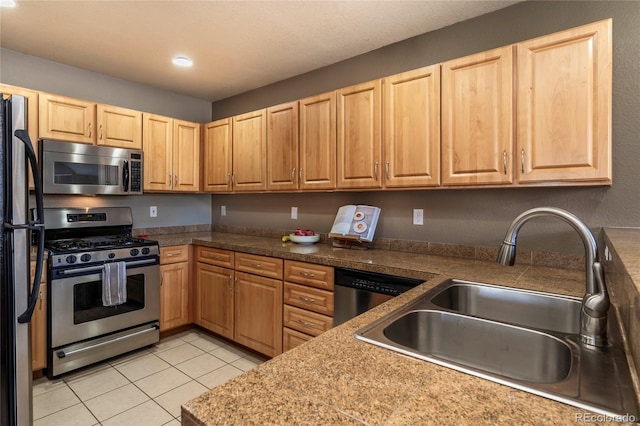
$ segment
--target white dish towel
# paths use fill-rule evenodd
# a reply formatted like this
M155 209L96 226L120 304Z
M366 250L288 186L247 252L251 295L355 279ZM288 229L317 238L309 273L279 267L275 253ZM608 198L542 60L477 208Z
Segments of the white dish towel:
M127 299L127 292L126 285L127 281L126 270L126 262L113 262L103 264L102 283L102 296L103 306L115 306L125 303Z

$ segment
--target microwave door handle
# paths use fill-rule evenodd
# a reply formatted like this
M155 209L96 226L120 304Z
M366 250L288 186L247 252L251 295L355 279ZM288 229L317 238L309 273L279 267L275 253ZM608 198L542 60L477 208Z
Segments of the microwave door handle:
M42 223L43 217L43 203L42 182L39 174L35 152L28 133L24 130L15 130L15 136L24 143L27 156L34 180L34 184L36 203L37 220L30 223L27 228L38 233L38 242L36 264L32 289L28 301L26 310L18 316L18 323L29 323L39 297L40 289L40 283L42 275L42 269L44 258L44 224Z
M123 160L123 191L128 193L129 189L129 163L126 159L124 162Z

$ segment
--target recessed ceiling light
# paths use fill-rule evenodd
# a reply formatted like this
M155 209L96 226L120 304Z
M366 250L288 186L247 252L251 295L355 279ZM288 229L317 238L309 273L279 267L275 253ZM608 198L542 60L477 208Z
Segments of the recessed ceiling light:
M177 66L185 67L189 67L193 65L193 61L190 59L184 56L178 56L173 59L173 64Z
M15 7L16 5L15 1L13 0L0 0L0 7Z

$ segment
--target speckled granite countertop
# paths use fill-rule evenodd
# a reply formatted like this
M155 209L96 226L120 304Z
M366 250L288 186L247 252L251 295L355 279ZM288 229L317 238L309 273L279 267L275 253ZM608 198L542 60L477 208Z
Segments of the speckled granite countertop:
M161 245L170 245L191 243L290 259L383 272L396 273L425 278L425 283L296 348L277 357L184 405L182 412L182 425L257 424L382 424L393 425L428 424L573 424L582 410L426 362L407 357L354 339L353 334L356 330L417 297L449 277L453 277L580 296L584 290L584 272L523 265L506 268L490 262L377 250L363 251L336 249L328 245L297 246L268 239L229 234L205 234L158 237ZM636 274L640 259L639 241L640 231L607 231L607 241L621 258L630 263Z

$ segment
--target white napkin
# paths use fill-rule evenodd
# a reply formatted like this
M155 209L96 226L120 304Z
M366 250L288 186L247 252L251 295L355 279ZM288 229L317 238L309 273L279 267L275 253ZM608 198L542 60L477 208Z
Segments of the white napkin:
M126 270L126 262L114 262L112 263L106 263L103 265L102 284L102 296L103 306L115 306L125 303L127 299L127 292L126 285L127 281Z

